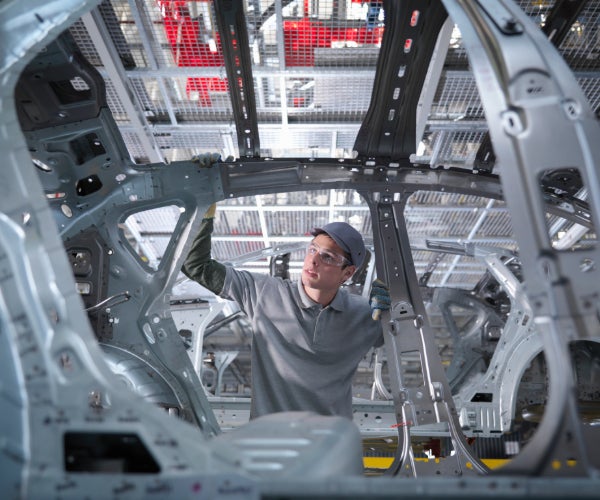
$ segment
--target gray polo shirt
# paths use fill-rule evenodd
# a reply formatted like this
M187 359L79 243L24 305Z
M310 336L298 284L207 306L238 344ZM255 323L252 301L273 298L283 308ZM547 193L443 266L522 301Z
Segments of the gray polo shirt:
M220 297L235 300L250 319L254 332L252 344L252 393L251 418L270 413L284 411L311 410L324 415L341 415L352 419L352 380L359 363L371 346L383 344L381 322L371 320L371 310L366 298L350 293L343 289L339 290L332 303L325 307L309 299L300 283L264 275L240 271L227 267L224 285Z
M301 284L265 275L239 271L211 259L211 235L214 224L213 219L204 219L182 268L184 274L224 298L235 300L250 319L254 332L252 344L252 396L251 417L282 411L311 411L326 415L341 415L352 419L352 379L358 364L371 346L383 344L381 322L372 320L370 307L366 298L350 293L343 289L339 290L331 304L324 307L312 301L306 294Z

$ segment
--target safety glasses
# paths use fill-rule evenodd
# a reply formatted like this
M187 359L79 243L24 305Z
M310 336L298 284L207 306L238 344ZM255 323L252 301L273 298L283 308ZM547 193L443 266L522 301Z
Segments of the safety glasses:
M351 263L347 258L341 255L321 249L320 247L313 242L309 244L306 251L307 255L314 256L318 254L321 262L326 265L331 266L341 267L345 265L350 265Z

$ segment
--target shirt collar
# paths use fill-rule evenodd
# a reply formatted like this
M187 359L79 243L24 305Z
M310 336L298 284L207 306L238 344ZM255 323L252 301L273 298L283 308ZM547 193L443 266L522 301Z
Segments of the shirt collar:
M318 303L314 301L307 295L301 282L301 280L298 280L297 285L302 308L309 308L317 306L322 307ZM332 308L339 311L343 311L346 309L345 305L344 295L341 289L339 289L334 298L328 307Z

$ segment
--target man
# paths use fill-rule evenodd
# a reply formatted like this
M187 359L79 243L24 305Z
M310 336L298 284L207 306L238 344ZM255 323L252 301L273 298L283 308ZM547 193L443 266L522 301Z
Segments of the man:
M206 213L188 256L182 268L184 274L223 298L236 301L251 321L253 332L251 356L252 374L252 396L250 418L281 411L312 411L325 415L339 415L352 418L352 379L360 361L371 346L380 346L383 341L380 322L372 320L372 311L367 299L339 288L360 267L366 252L362 237L354 228L343 222L334 222L312 231L314 237L307 249L300 282L294 282L266 275L237 270L211 259L211 236L214 226L215 204ZM386 286L379 282L379 286L374 286L371 293L372 309L388 309L390 301Z

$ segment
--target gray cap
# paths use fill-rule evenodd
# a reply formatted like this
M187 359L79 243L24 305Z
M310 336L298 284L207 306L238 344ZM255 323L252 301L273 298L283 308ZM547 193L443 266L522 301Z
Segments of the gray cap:
M350 257L351 263L358 268L362 263L366 254L366 250L362 236L358 231L348 224L344 222L333 222L325 225L321 228L314 228L310 233L314 236L325 233L331 237Z

